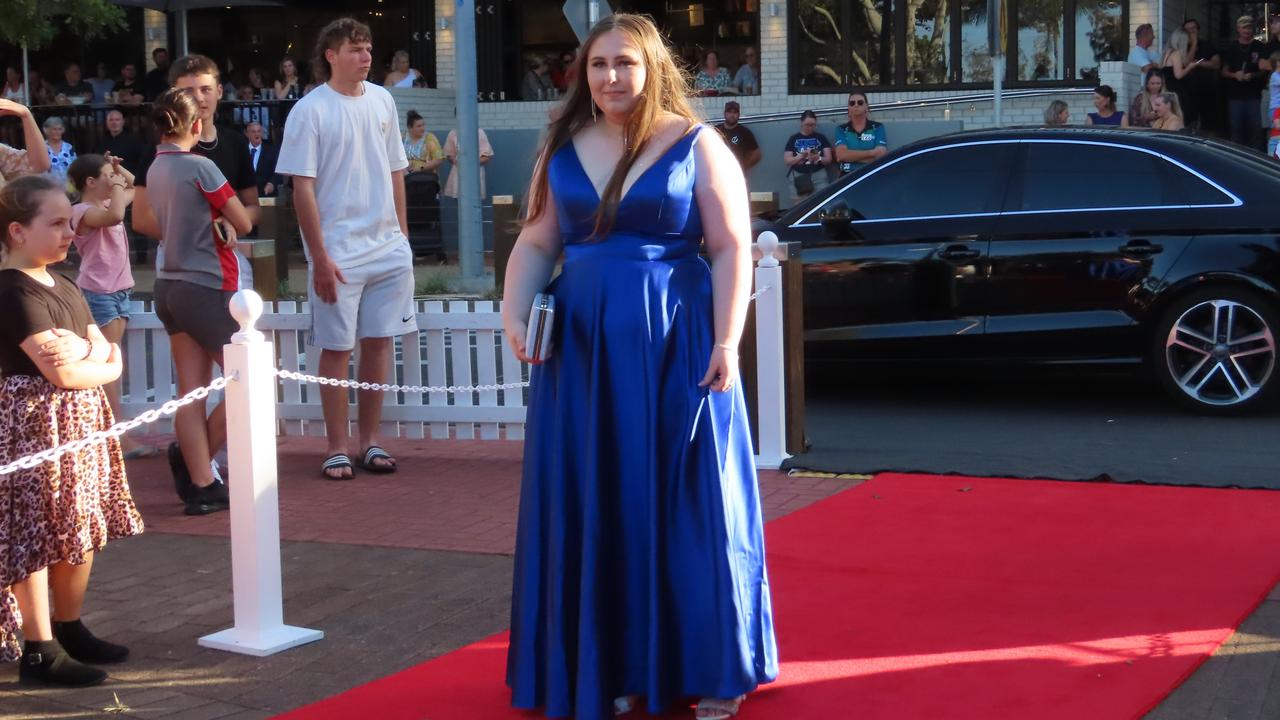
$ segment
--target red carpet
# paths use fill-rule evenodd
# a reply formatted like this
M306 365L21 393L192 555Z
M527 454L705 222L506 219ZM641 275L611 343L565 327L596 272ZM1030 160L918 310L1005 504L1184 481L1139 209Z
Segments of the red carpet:
M907 720L944 718L1066 720L1140 717L1196 669L1280 580L1280 492L1227 490L898 475L886 475L767 525L767 538L782 668L779 680L749 697L740 716L746 720L821 717ZM446 720L534 717L508 709L504 684L505 636L500 635L283 716L295 720L363 717Z

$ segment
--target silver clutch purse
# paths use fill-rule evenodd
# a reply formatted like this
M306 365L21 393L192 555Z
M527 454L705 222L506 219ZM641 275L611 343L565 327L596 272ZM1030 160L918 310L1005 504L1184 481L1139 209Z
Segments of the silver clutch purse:
M532 303L525 342L525 352L534 363L542 363L550 357L553 349L552 338L553 323L555 310L555 297L548 293L536 293Z

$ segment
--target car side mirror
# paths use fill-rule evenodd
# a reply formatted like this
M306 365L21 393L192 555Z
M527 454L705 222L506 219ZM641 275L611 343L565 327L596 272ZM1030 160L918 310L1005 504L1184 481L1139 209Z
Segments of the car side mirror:
M849 241L853 236L851 229L851 216L847 208L841 206L837 206L824 211L819 215L824 237L832 241Z

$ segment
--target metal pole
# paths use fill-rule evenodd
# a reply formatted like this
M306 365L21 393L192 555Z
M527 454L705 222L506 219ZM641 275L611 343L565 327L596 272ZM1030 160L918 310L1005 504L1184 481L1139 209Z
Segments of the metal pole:
M993 56L993 94L994 126L998 128L1002 126L1002 95L1003 77L1005 69L1005 55Z
M453 171L459 174L458 192L459 252L462 281L475 281L484 277L483 248L483 229L481 208L480 171L478 148L479 125L478 120L478 101L477 58L475 24L476 13L475 0L456 0L455 29L455 48L458 158Z
M24 42L22 53L23 77L23 91L24 103L27 107L31 107L31 92L29 86L30 75L29 64L29 54L27 45Z
M176 19L178 38L178 43L180 50L180 56L185 56L190 54L188 38L188 20L187 11L184 7L176 12Z

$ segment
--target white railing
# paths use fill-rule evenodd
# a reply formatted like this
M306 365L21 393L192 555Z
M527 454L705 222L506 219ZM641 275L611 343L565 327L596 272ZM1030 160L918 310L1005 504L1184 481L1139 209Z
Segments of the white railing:
M457 386L509 384L527 380L527 366L518 361L502 338L500 304L486 301L417 301L417 332L396 339L389 379L391 383L413 386ZM383 435L412 438L523 439L526 410L522 388L464 393L386 393L383 411ZM147 303L135 302L124 341L125 361L123 416L131 417L156 408L177 394L169 343L161 323ZM275 348L277 367L287 371L317 374L319 350L306 344L310 317L307 303L281 302L269 304L256 324ZM286 380L277 389L277 432L282 435L324 435L318 386ZM157 423L157 432L171 431L170 420Z

